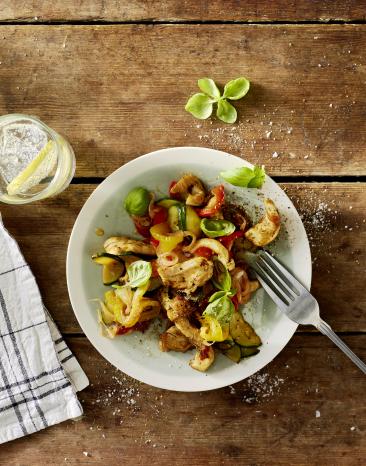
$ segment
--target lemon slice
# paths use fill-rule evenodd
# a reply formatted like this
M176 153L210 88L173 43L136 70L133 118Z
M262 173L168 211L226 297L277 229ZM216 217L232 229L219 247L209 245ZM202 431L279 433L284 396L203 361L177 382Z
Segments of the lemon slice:
M13 196L27 191L31 188L36 185L52 171L57 161L57 155L55 149L55 141L50 140L41 150L26 168L22 171L11 181L7 187L7 191L9 195Z

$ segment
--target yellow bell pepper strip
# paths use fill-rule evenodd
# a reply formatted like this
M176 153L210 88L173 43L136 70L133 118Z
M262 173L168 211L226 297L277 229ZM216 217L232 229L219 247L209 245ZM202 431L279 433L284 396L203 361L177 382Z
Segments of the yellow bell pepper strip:
M123 302L116 294L114 290L110 290L106 292L104 296L105 304L110 312L112 312L114 316L114 320L119 323L122 323L122 318L123 312L126 308L126 306Z
M120 317L120 323L125 327L129 328L134 326L138 322L142 312L143 312L144 308L141 304L141 301L143 296L147 290L149 286L149 281L146 284L136 289L136 290L133 294L130 310L130 313L126 315L126 314L122 313Z
M159 241L159 245L157 247L157 253L161 254L172 251L177 245L183 241L184 236L182 231L178 231L171 233L169 227L167 223L161 223L154 226L150 228L150 233L153 239Z
M225 324L226 325L221 325L219 321L214 317L209 315L205 315L203 319L202 326L200 330L200 336L205 340L211 342L219 342L223 341L227 339L229 335L229 325Z

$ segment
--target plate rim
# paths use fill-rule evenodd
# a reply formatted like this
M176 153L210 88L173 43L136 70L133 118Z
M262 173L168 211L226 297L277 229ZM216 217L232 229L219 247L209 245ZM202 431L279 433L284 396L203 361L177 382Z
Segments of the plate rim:
M160 382L156 378L147 380L145 376L139 377L138 371L131 371L118 365L117 361L103 349L102 338L100 342L95 340L89 332L86 322L83 321L81 313L74 309L78 309L72 286L74 272L74 259L72 253L74 246L78 228L82 217L87 211L92 200L104 189L106 185L113 183L113 179L128 166L141 163L144 159L150 158L159 154L163 155L168 152L175 151L189 150L205 152L206 154L224 156L241 163L249 167L254 167L251 163L241 157L211 148L191 146L179 146L155 150L132 159L115 170L102 181L93 191L85 201L76 219L71 232L68 243L66 259L66 274L68 294L74 314L82 330L91 344L101 355L105 359L116 368L131 377L142 382L157 388L182 392L192 392L213 390L227 386L245 379L251 376L265 367L285 348L297 329L298 325L290 321L289 327L292 327L288 333L288 337L283 345L275 350L269 359L259 367L244 376L238 370L238 377L226 381L219 378L212 379L210 386L198 384L200 386L185 385L184 387L173 386L169 384ZM283 189L270 177L266 174L266 181L270 180L281 192L287 199L300 221L299 226L302 230L305 242L301 245L306 248L306 257L303 258L306 262L305 279L303 279L303 284L310 289L312 274L312 265L311 252L307 234L300 216L292 202Z

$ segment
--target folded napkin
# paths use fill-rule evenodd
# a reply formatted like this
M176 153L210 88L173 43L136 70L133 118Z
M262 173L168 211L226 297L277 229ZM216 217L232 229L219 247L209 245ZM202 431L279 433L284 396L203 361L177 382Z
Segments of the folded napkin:
M76 418L82 415L83 411L75 393L89 385L87 377L66 344L43 304L34 276L25 261L16 242L4 228L0 217L0 444L24 436L68 419Z

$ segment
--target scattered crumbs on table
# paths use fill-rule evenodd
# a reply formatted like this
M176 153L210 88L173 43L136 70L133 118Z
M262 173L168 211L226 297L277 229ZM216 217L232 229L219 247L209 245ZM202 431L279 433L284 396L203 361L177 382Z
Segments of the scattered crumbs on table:
M236 389L231 385L229 387L230 391L230 395L231 393L232 395L236 393Z
M315 417L318 418L321 416L320 412L321 411L317 410L315 412Z
M357 428L355 426L351 426L350 429L352 431L353 431Z
M83 451L83 455L86 457L89 457L90 456L89 452L85 451Z
M278 152L276 150L274 153L273 151L272 158L278 158L279 156Z
M257 373L245 380L242 386L244 390L242 401L243 401L249 404L255 403L259 403L265 401L269 399L274 395L279 392L280 388L284 384L285 379L276 375L272 376L268 373Z

